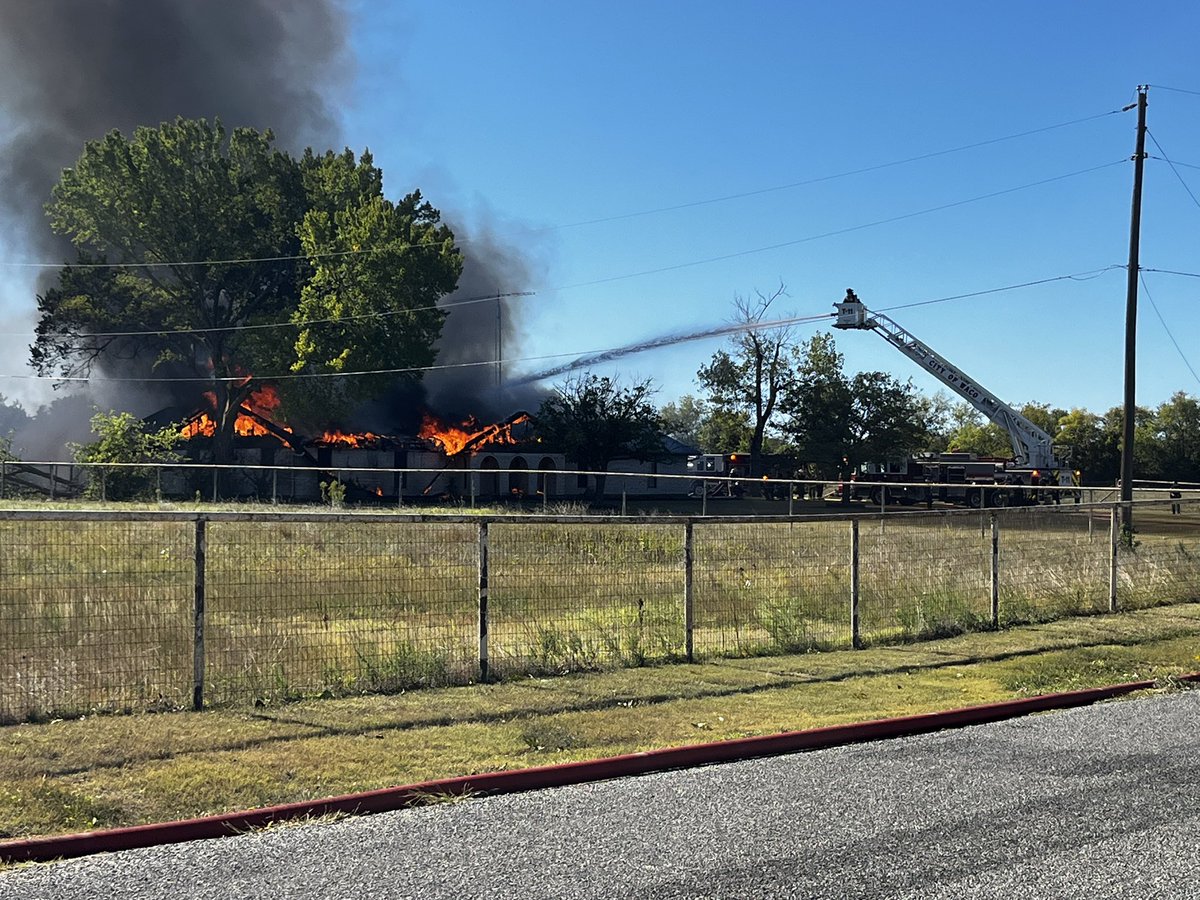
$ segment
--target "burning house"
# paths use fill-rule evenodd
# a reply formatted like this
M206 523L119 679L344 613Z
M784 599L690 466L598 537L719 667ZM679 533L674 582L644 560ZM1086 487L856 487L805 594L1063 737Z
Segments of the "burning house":
M344 487L346 501L384 503L474 497L482 501L531 497L576 498L588 493L588 477L574 473L575 465L564 454L545 447L533 431L530 414L521 411L497 423L483 424L473 418L452 425L427 412L416 435L409 436L328 430L318 435L304 435L283 422L278 414L280 401L269 384L253 392L239 412L234 426L233 467L222 481L221 494L234 498L271 497L294 502L321 502L323 486L335 481ZM606 495L671 496L687 491L685 483L658 475L686 473L684 453L660 463L628 460L614 462L612 470L636 473L636 477L607 480ZM189 415L182 427L184 455L193 463L211 462L216 424L207 410ZM199 491L207 497L213 485L212 474L201 469L180 469L163 478L163 491L167 496L188 497Z

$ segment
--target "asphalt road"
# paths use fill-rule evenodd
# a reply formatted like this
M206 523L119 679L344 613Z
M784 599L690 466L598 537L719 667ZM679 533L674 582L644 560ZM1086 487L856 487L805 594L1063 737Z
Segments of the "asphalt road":
M469 898L618 898L882 897L899 898L1200 898L1199 690L1124 701L918 737L504 797L490 798L329 823L279 828L233 838L120 853L0 872L0 898Z

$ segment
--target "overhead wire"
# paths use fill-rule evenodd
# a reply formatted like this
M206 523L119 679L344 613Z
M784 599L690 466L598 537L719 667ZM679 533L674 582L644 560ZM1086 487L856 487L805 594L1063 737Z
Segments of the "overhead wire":
M1119 114L1129 109L1123 108L972 143L810 179L733 194L562 224L523 230L522 234L547 232L629 219L714 204L792 189L873 172L1031 136L1073 126ZM73 267L103 269L135 266L145 268L213 266L295 261L320 258L334 258L385 252L380 248L367 248L359 250L331 251L319 253L205 260L150 261L113 263L76 263ZM0 265L18 268L62 268L62 263L6 261L0 259ZM442 243L408 245L404 251L442 248ZM473 242L470 238L457 239L455 244L468 246Z
M647 275L664 273L771 251L906 220L1029 189L1128 163L1127 157L1114 161L1038 181L916 211L787 241L693 261L565 285L554 290L564 290L595 286Z
M1160 323L1184 364L1196 381L1200 384L1200 376L1190 362L1176 339L1153 298L1145 281L1144 274L1139 273L1139 280L1143 290Z
M321 378L352 377L397 374L408 374L480 367L494 366L501 362L508 365L574 357L581 359L616 353L629 353L743 332L770 329L830 319L836 313L823 313L747 323L736 323L671 335L619 347L588 351L578 351L512 358L345 372L293 373L253 376L260 382ZM232 383L245 381L246 376L191 376L154 378L110 376L62 376L27 374L0 375L0 379L37 380L65 383L87 382L146 383ZM1097 269L1022 282L999 287L880 308L880 312L909 308L983 296L1066 280L1089 280L1114 269L1125 269L1123 265L1111 265Z
M783 191L891 168L1043 133L1103 118L1121 113L1125 109L1115 109L1106 112L1004 136L931 152L818 177L770 187L627 213L595 218L539 229L533 231L565 229L625 220L655 214L677 211Z
M1200 209L1200 202L1189 186L1178 171L1175 165L1166 154L1165 151L1153 133L1147 128L1147 133L1162 155L1162 159L1166 162L1194 204Z
M1125 164L1128 159L1123 159L985 194L915 211L757 248L753 248L713 257L543 289L542 293L548 293L571 290L688 268L789 247L910 219L1033 188ZM510 292L484 296L447 304L414 308L400 311L366 314L361 316L310 320L298 323L289 321L274 323L263 323L242 327L258 329L294 327L310 324L334 323L436 309L444 309L503 298L532 296L539 292ZM96 338L152 336L175 334L204 334L240 330L237 325L210 328L160 329L143 331L111 332L79 335ZM4 335L17 337L36 336L32 333L8 332Z

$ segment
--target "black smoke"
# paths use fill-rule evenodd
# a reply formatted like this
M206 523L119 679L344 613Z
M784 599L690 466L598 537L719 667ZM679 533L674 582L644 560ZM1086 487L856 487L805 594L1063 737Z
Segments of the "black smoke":
M291 152L340 146L341 129L337 111L352 81L355 66L349 46L348 11L340 0L34 0L0 3L0 245L4 256L58 264L75 257L70 245L50 232L43 208L63 169L78 159L85 143L116 129L128 134L138 125L154 126L177 117L220 119L227 128L243 126L273 130L278 145ZM466 367L432 375L425 389L399 388L385 404L392 421L379 424L392 430L412 424L414 406L426 399L458 413L488 399L487 410L503 411L509 400L489 385L490 374ZM35 296L56 276L56 269L7 269L0 274L0 353L10 374L26 358L36 318ZM520 292L528 276L521 254L484 236L463 242L467 260L460 287L450 302L482 294ZM494 305L452 305L440 347L446 365L494 358ZM91 402L100 407L148 412L172 399L159 389L96 381L88 387ZM62 453L62 434L69 432L37 416L20 436L27 454ZM0 393L21 394L27 408L50 399L43 382L0 379ZM516 355L518 308L509 308L502 320L509 355ZM387 173L389 184L405 184L406 173ZM105 374L128 374L109 363Z

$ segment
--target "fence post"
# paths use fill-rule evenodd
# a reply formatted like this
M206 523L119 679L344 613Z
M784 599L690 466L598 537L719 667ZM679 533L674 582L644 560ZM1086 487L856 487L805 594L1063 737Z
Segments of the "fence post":
M218 487L219 469L214 465L213 469L212 502L215 504L218 500Z
M694 524L690 521L685 524L684 549L684 617L685 639L685 656L688 663L694 662Z
M1114 504L1110 512L1110 561L1109 584L1109 611L1115 613L1118 609L1118 554L1120 531L1120 504Z
M999 526L996 512L990 513L991 537L990 591L991 595L991 622L994 629L999 629Z
M6 460L0 458L0 500L5 500L7 472L7 465Z
M204 698L205 650L206 555L206 518L198 517L195 522L194 567L194 607L192 707L195 711L203 710Z
M161 464L155 464L156 482L156 503L161 504L162 502L162 486L161 482L162 466Z
M478 537L478 621L480 682L486 682L489 677L488 619L489 579L489 539L488 522L484 521L479 524Z
M850 619L852 648L861 649L860 622L860 578L859 559L859 519L855 518L851 520L850 596Z
M272 505L278 505L278 494L277 490L278 474L278 469L272 469Z
M101 500L107 502L107 490L106 486L107 478L107 469L101 465L100 475L101 479ZM56 486L56 482L54 478L55 472L53 465L50 470L52 491L52 500L54 497L54 491Z

